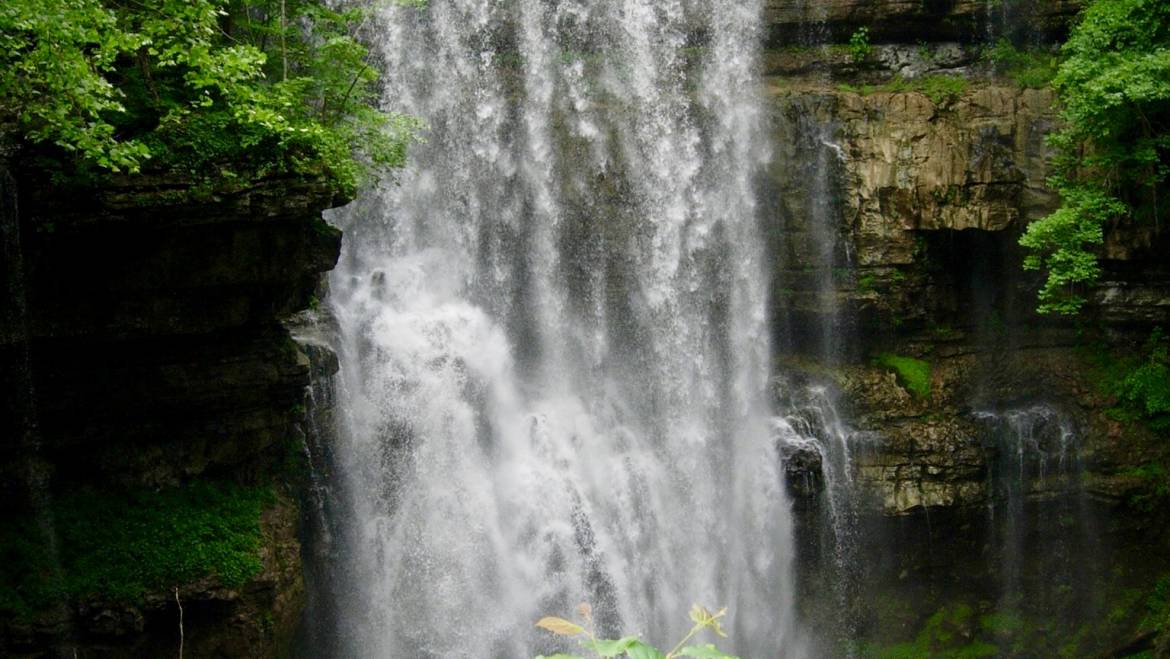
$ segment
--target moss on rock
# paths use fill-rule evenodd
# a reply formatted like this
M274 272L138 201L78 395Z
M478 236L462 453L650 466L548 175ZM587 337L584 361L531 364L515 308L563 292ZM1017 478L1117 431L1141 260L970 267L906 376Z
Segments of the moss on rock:
M915 358L887 353L881 353L877 358L878 364L895 372L901 385L915 395L921 398L929 398L931 391L931 380L932 368L929 362Z
M129 603L141 600L146 594L213 577L226 587L239 587L262 571L261 551L263 544L261 514L277 500L271 488L242 486L228 483L202 482L162 491L138 490L115 492L78 491L56 499L49 505L49 514L40 519L24 518L0 530L0 613L26 618L60 602L90 598Z

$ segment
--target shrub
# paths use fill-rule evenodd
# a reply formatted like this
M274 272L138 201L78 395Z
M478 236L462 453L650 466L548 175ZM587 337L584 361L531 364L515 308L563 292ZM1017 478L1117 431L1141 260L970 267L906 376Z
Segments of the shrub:
M872 47L869 40L869 31L867 27L860 27L851 35L848 46L848 50L851 60L855 63L859 64L868 59L872 52Z
M1017 48L1008 39L1001 39L995 44L987 48L983 54L983 59L992 65L996 72L1011 79L1024 88L1043 88L1049 85L1057 73L1059 66L1059 57L1052 53L1038 50L1024 50Z

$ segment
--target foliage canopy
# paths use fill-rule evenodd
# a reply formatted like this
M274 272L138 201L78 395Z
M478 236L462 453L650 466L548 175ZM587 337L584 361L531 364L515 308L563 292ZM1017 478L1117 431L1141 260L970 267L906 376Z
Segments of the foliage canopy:
M335 10L321 0L161 0L144 4L135 0L8 0L0 5L0 139L53 145L66 152L65 161L83 170L136 173L145 169L181 169L197 176L232 174L241 167L249 174L288 172L327 175L343 193L351 194L362 175L372 169L399 166L416 125L412 119L377 110L377 73L357 37L367 15L361 10Z
M1058 153L1052 185L1061 193L1062 206L1054 213L1030 225L1020 243L1031 251L1024 267L1047 272L1047 279L1040 291L1040 312L1075 313L1085 304L1084 290L1101 276L1096 252L1103 242L1105 227L1114 222L1148 223L1157 227L1164 212L1158 202L1170 172L1170 4L1162 0L1095 0L1088 5L1063 50L1064 59L1053 82L1061 101L1064 127L1050 138Z

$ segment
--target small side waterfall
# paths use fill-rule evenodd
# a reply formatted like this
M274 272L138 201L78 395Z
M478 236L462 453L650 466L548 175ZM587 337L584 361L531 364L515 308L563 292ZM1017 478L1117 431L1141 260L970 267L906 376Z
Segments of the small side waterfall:
M790 489L793 476L816 481L805 485L803 495L810 499L806 528L800 529L810 550L801 568L819 573L827 582L819 585L832 590L833 610L829 612L831 619L822 618L824 612L818 612L817 621L822 639L833 641L834 653L848 652L857 631L858 589L862 581L864 564L859 555L860 509L862 497L854 478L854 453L865 448L870 438L847 425L841 417L835 392L827 384L801 383L782 377L776 384L780 399L776 409L785 411L772 420L775 440L789 467Z
M341 326L339 401L344 414L337 458L346 498L341 602L341 655L357 657L524 657L561 648L531 625L542 614L567 614L581 601L591 602L602 634L639 633L660 644L682 635L692 601L730 607L732 646L749 657L804 656L792 616L791 517L770 422L766 260L757 219L756 185L769 156L756 70L760 2L651 0L487 3L471 0L442 0L420 8L388 7L379 21L389 104L423 119L430 128L399 180L336 219L347 231L346 253L332 280L330 303Z
M14 456L19 474L6 474L0 487L1 507L30 515L36 520L37 532L48 555L52 574L44 575L50 583L59 583L61 566L59 558L57 529L52 509L51 468L44 458L39 426L26 281L24 252L17 183L6 167L0 166L0 291L4 292L0 299L0 391L13 393L0 402L0 448ZM62 598L53 609L53 628L44 631L52 638L51 643L60 654L74 651L73 611Z
M1084 620L1090 612L1084 607L1097 599L1092 558L1101 554L1097 524L1081 482L1080 436L1074 421L1065 412L1044 403L997 412L982 412L975 414L986 426L995 458L988 475L990 498L987 512L998 558L999 608L1005 610L1028 609L1061 613L1064 620Z
M340 511L335 449L338 430L338 385L336 357L330 346L333 342L331 320L316 311L306 311L294 318L289 327L292 336L309 359L310 381L305 391L303 420L300 424L302 469L299 474L303 479L301 510L302 544L305 559L306 604L298 639L293 645L294 656L307 658L340 654L336 637L340 616L338 605L342 598L337 589L339 581L336 567L341 555L335 538L337 525L346 523Z

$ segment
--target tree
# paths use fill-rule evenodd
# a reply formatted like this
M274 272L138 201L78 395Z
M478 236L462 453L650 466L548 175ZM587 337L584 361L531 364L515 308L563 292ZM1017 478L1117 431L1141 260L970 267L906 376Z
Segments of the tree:
M1166 202L1159 202L1170 172L1170 4L1162 0L1095 0L1087 6L1063 49L1064 60L1053 82L1060 99L1063 128L1050 138L1057 152L1051 185L1061 194L1062 206L1054 213L1031 224L1019 242L1030 251L1024 267L1048 272L1039 294L1041 312L1076 313L1085 304L1085 291L1101 276L1097 253L1107 226L1125 223L1149 223L1159 227Z
M378 110L378 75L357 35L366 18L362 9L335 10L318 0L49 0L6 0L0 7L0 132L13 141L55 146L70 165L110 172L140 172L143 168L237 175L284 171L326 174L344 194L352 194L360 178L371 169L400 166L417 124L412 119Z

